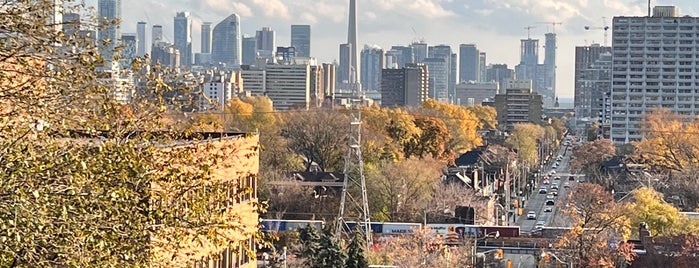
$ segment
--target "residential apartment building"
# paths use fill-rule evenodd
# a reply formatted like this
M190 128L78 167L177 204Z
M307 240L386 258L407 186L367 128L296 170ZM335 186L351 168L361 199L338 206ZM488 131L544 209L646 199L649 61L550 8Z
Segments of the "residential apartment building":
M448 88L449 78L448 74L450 69L449 62L442 58L426 58L422 61L428 68L429 75L428 80L428 84L429 90L428 97L442 102L449 102Z
M400 69L383 69L382 74L381 101L381 105L385 107L406 106L412 106L416 107L421 105L428 97L428 68L422 64L409 64L405 67Z
M381 85L381 73L385 66L385 54L382 47L365 45L364 50L363 48L360 55L361 73L361 82L362 88L366 91L373 91L377 92L380 91Z
M644 115L656 109L668 109L692 120L699 114L699 90L696 82L699 77L698 65L699 51L696 46L699 42L699 17L680 17L676 7L655 7L653 17L613 17L612 61L611 124L611 138L615 144L623 144L643 139L642 125Z
M597 115L592 111L592 107L599 107L599 103L592 102L602 98L603 94L611 91L611 73L608 74L609 86L606 90L598 87L596 91L592 92L590 81L598 81L596 74L589 72L590 68L599 69L598 67L606 66L606 64L597 62L604 53L610 56L610 58L604 61L611 61L611 47L606 46L602 46L598 44L593 44L589 46L579 46L575 48L575 87L574 100L575 114L578 121L587 120L587 118L592 118ZM611 72L611 64L609 65L609 72Z
M543 112L543 107L542 96L533 91L531 80L509 80L504 94L499 94L495 96L495 107L497 112L498 126L507 130L512 129L515 124L522 123L541 123Z
M243 91L243 80L240 72L224 71L212 71L204 75L204 81L201 86L201 88L208 100L204 100L200 106L200 110L209 110L213 109L222 110L225 105L229 101L239 93Z

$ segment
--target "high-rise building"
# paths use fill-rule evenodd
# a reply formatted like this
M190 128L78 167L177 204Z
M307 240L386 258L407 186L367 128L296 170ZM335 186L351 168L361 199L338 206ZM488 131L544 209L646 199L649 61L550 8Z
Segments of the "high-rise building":
M295 64L295 60L297 55L296 48L294 47L277 47L274 59L277 64Z
M416 63L412 47L408 46L392 46L390 51L387 53L387 57L391 57L393 63L397 66L394 68L402 68L410 64Z
M204 74L204 80L201 86L202 91L208 99L202 103L200 109L205 110L216 109L222 110L226 103L236 96L236 94L239 90L242 84L242 77L240 72L222 71L216 71Z
M419 107L428 97L428 71L426 66L422 64L409 64L405 67L400 69L383 69L382 74L381 105L384 107L407 106Z
M178 49L171 43L166 42L162 41L153 44L151 54L151 64L159 64L163 66L174 68L180 68L180 53Z
M356 11L357 9L357 5L356 0L349 0L349 5L348 37L347 44L349 44L350 59L349 63L350 79L350 84L360 83L358 82L361 81L360 75L359 56L358 52L359 46L358 40L357 17Z
M273 62L274 58L276 45L275 38L275 32L269 27L264 27L256 32L256 40L257 38L256 46L257 56L264 59L268 62Z
M101 54L106 62L111 62L113 58L113 54L121 36L119 23L113 23L121 19L121 0L98 0L98 20L101 25L107 25L104 27L100 27L98 31L98 37ZM107 63L108 66L111 63Z
M450 69L449 63L443 58L424 58L423 63L427 66L428 74L428 84L429 90L428 97L442 102L448 102L448 73Z
M258 38L245 35L243 38L242 43L242 64L247 65L255 65L257 57L256 48L257 39Z
M73 35L80 30L80 25L81 23L80 18L80 14L76 13L66 13L62 14L62 21L63 19L62 29L68 37Z
M216 64L221 65L227 68L237 68L240 66L242 58L242 41L240 29L240 18L237 14L233 14L228 17L216 25L212 33L212 61Z
M180 51L181 60L181 65L186 67L192 65L192 22L189 12L177 12L174 18L174 44L176 48Z
M344 90L348 90L351 89L350 82L352 69L351 62L351 55L352 51L351 44L340 44L340 58L339 65L337 69L337 88Z
M556 53L557 47L556 42L557 42L555 33L545 33L544 59L544 73L545 79L543 87L547 90L551 98L555 98L556 94Z
M137 35L133 33L124 33L121 37L123 49L122 47L121 52L122 56L121 60L121 64L122 68L128 68L137 55L137 49L138 43Z
M479 75L478 73L479 82L486 82L487 62L486 53L484 52L479 52Z
M378 46L373 46L365 45L365 46L361 53L361 72L362 70L361 78L361 82L362 86L365 91L373 91L377 92L380 91L381 85L381 73L385 66L385 57L383 49Z
M498 123L498 127L507 130L511 130L515 124L522 123L533 123L537 124L541 122L543 113L543 107L542 96L532 90L532 80L509 80L504 94L499 94L495 96L495 106L497 114Z
M575 82L574 99L575 115L579 122L585 119L593 119L597 116L593 112L593 108L599 108L604 94L611 91L611 86L605 90L599 89L601 77L594 72L590 72L591 69L598 69L607 64L598 63L598 61L603 54L607 53L611 53L611 47L602 46L599 44L593 44L589 46L579 46L575 48L575 74L574 78ZM611 76L609 81L611 84Z
M291 25L291 38L290 42L291 46L296 48L297 56L302 57L310 57L311 53L311 29L310 25Z
M301 109L305 110L309 109L311 104L310 79L310 65L306 64L299 64L281 65L274 64L265 66L266 91L266 95L272 100L274 109L284 111L294 109Z
M153 25L152 27L152 31L151 46L155 46L158 42L164 41L163 30L163 29L162 25Z
M146 22L138 22L137 25L137 56L141 57L145 55L147 50L146 29Z
M323 87L325 91L324 93L325 99L330 101L332 103L334 99L335 94L336 78L336 65L328 63L322 63L323 71L323 81L324 85Z
M507 81L514 79L515 75L514 74L514 70L508 68L507 64L492 64L487 67L486 73L486 77L485 82L494 82L498 84L498 88L505 89L506 85L507 85Z
M201 53L211 53L212 33L212 26L211 28L212 23L210 22L203 22L201 26Z
M555 100L555 96L551 87L547 87L547 76L548 74L546 64L539 64L539 39L521 39L520 58L520 63L515 66L515 76L517 80L532 80L534 91L541 95L544 101L544 105L548 107L554 106ZM553 36L553 44L551 47L553 56L549 56L549 61L551 62L551 66L555 66L555 36ZM552 42L550 38L548 42Z
M421 63L425 60L424 59L428 57L428 45L422 41L418 42L413 42L410 46L413 52L414 58L414 62L417 63Z
M611 89L612 77L612 54L609 52L603 52L594 63L590 64L580 75L576 81L580 86L580 92L576 92L576 97L575 101L583 104L579 107L575 105L575 111L576 117L585 120L575 121L579 124L584 123L592 124L596 121L601 129L608 129L610 122L605 118L608 113L606 108L607 100ZM608 138L606 131L601 134Z
M455 87L461 80L460 81L459 70L459 58L458 53L453 53L452 52L451 57L450 83L449 94L450 102L453 103L455 94Z
M461 82L466 81L472 81L476 82L480 81L479 77L480 73L479 69L480 65L480 53L475 44L461 44L459 48L459 69L460 75L459 75Z
M451 102L451 99L454 95L454 91L456 83L454 67L459 64L452 60L452 51L450 45L438 45L436 46L430 46L428 49L428 58L442 58L447 64L447 90L446 94L448 99L447 102Z
M699 55L695 47L699 42L699 37L696 33L699 28L699 17L680 17L676 8L655 8L653 17L614 17L612 47L613 59L612 70L611 111L611 138L615 144L622 144L643 139L641 125L645 114L657 109L667 109L688 119L694 119L699 113L699 93L696 89L696 59Z
M464 106L468 106L481 105L483 101L488 100L493 101L495 97L499 92L500 88L498 83L494 82L484 82L480 83L462 83L456 86L455 100L455 104Z

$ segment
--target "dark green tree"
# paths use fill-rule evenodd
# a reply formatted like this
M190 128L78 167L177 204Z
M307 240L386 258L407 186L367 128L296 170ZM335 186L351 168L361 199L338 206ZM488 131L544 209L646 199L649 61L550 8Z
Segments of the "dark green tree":
M368 268L368 262L366 258L366 249L365 238L361 230L355 230L352 235L350 242L347 248L348 254L347 259L345 265L346 268Z
M322 248L321 245L321 236L315 226L309 224L306 227L299 229L299 238L302 246L300 254L302 257L306 259L304 266L309 267L316 267L314 266L317 262L317 259L319 255Z
M316 262L312 267L317 268L341 268L345 266L345 260L347 256L339 242L333 235L329 230L325 230L322 235L320 239L320 245L321 249L317 257Z

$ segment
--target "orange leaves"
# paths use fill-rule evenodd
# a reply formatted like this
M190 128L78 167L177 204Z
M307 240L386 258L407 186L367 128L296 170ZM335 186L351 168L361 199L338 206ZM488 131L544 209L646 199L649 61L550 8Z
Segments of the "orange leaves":
M639 142L635 142L636 152L636 156L657 168L679 171L687 168L699 166L697 159L699 155L699 122L688 120L667 110L658 110L646 115L643 125L643 132L645 139Z
M570 165L571 169L575 170L582 169L589 171L596 169L604 161L615 155L615 151L616 149L611 140L606 139L602 139L586 143L573 151L573 153Z

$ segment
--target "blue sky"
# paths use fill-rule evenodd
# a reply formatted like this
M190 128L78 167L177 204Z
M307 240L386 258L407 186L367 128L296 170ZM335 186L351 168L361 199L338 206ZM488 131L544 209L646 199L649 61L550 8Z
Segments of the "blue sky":
M461 43L475 43L479 49L486 52L489 63L505 63L514 67L519 61L519 40L527 36L526 26L537 26L531 30L531 38L538 38L542 47L545 33L551 30L551 26L537 22L562 22L555 29L558 35L557 72L557 86L560 97L573 97L574 47L594 42L603 44L603 30L584 31L584 26L602 26L606 22L610 27L612 16L642 16L646 14L647 0L358 0L359 44L375 44L387 49L394 45L404 45L421 38L431 45L450 44L454 50ZM346 41L348 0L122 0L122 32L135 32L136 22L141 20L153 24L162 24L167 38L172 41L172 22L176 11L190 11L193 18L193 45L195 53L199 51L200 43L199 27L202 21L217 23L232 13L240 14L242 32L253 35L256 30L268 25L276 31L277 45L284 46L289 45L290 24L310 24L312 28L312 54L322 62L329 62L338 58L339 44ZM653 0L653 5L677 5L682 15L699 16L699 0ZM97 0L87 0L87 4L94 4ZM543 62L543 46L539 58ZM609 34L611 46L611 30Z

